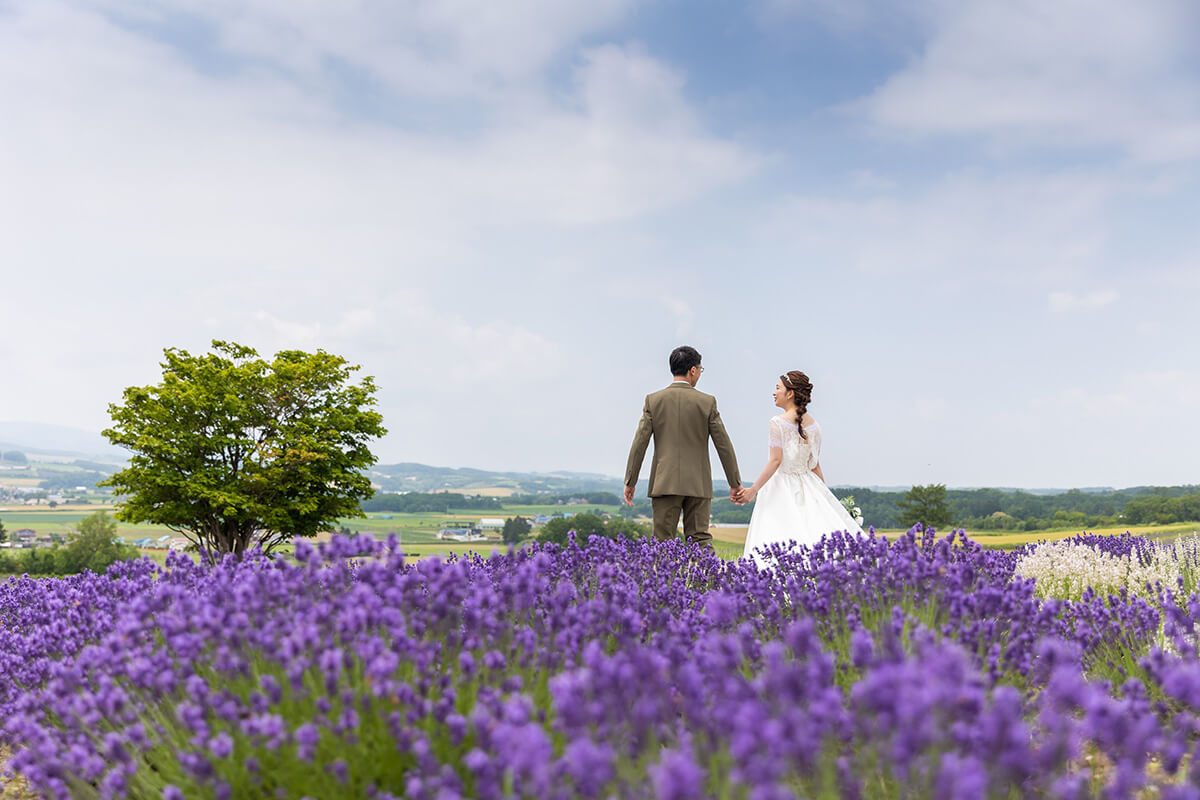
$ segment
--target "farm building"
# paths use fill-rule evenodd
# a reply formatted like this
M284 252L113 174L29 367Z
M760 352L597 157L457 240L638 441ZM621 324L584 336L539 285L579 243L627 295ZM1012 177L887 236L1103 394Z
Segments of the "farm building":
M501 518L483 518L479 520L478 526L480 530L501 530L504 528L505 520Z
M463 542L481 541L486 538L481 532L475 529L467 527L460 528L444 528L439 530L436 535L439 540L449 540Z

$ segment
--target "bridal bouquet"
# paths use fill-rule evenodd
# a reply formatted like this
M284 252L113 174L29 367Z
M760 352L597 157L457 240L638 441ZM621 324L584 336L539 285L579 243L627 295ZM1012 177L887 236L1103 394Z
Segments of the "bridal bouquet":
M856 504L855 498L851 495L841 499L840 502L846 510L855 520L857 524L861 526L864 520L861 510Z

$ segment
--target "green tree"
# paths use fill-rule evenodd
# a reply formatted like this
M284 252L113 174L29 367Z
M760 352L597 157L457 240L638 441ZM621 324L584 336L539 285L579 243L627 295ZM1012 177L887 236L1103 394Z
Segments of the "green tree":
M613 539L622 536L628 539L636 539L648 537L652 529L648 525L637 523L625 518L617 517L605 521L603 534Z
M57 560L57 571L61 574L73 574L88 570L98 573L104 572L111 564L123 559L136 558L138 554L135 548L117 541L117 522L104 510L99 510L81 520L77 534L66 547L56 550Z
M502 535L504 543L514 544L519 542L526 538L532 530L532 526L529 520L519 515L515 517L506 519L503 528Z
M589 513L581 513L569 518L556 518L549 521L539 532L539 540L563 545L567 544L569 532L574 531L579 542L584 543L593 536L612 538L623 536L627 538L643 538L649 534L649 527L618 517L606 521L597 515Z
M163 380L157 385L126 388L122 403L108 406L114 425L103 432L110 441L131 451L129 466L102 482L123 496L116 516L123 521L160 523L184 534L213 557L225 553L239 554L257 544L268 552L294 537L310 537L336 523L339 517L361 515L359 501L373 494L365 469L376 461L367 444L386 432L374 407L376 386L370 376L351 382L357 367L328 352L282 351L270 362L259 357L255 350L234 343L212 341L213 353L197 356L176 348L164 349Z
M4 525L2 520L0 520L0 543L4 543L7 542L7 532Z
M580 513L568 518L553 518L543 526L539 534L539 540L563 545L567 545L569 532L574 531L579 542L583 543L593 535L604 535L604 522L599 516L588 513Z
M946 488L944 484L933 484L925 486L913 486L897 504L899 511L898 519L904 527L910 527L918 523L928 527L943 529L949 526L952 520L951 512L946 499Z

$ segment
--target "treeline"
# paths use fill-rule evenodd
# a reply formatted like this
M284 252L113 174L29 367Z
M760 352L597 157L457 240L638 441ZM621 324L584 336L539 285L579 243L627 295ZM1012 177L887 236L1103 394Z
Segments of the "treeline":
M1001 530L1028 531L1067 527L1103 527L1127 524L1168 523L1200 520L1200 485L1169 487L1144 487L1096 492L1073 490L1056 494L1044 495L998 489L946 489L945 500L954 526L976 530ZM866 524L881 528L903 527L901 504L907 492L881 492L863 488L834 489L839 498L853 496L863 514Z
M597 515L589 513L581 513L569 518L554 518L539 530L538 541L553 542L563 546L568 543L570 532L574 531L578 541L585 544L592 536L600 536L615 539L622 536L630 539L647 538L651 532L651 526L634 522L621 517L615 517L606 520Z
M42 478L38 487L48 492L60 492L66 490L71 490L78 486L82 486L90 491L94 491L97 483L105 479L107 474L96 471L85 470L80 472L56 472L43 471L38 474Z
M52 575L59 576L76 574L88 570L101 574L112 564L121 560L137 558L139 554L137 549L116 539L117 523L102 510L82 519L76 537L64 546L0 551L0 574L24 574L44 576ZM4 528L0 522L0 537L4 536Z
M615 506L621 504L621 498L613 492L589 492L570 494L520 494L503 498L465 495L461 493L380 493L360 503L364 512L426 513L448 513L458 510L502 511L506 506L538 506L568 504L572 501L583 500L587 505L600 506Z
M455 493L417 493L381 493L361 502L361 508L365 512L426 513L449 513L454 510L502 510L503 506L500 500L494 497L471 496Z
M545 505L568 504L572 501L583 500L587 505L604 506L613 506L622 504L622 498L615 493L603 491L594 491L569 494L519 494L510 496L504 499L505 505L527 505L540 506Z
M974 530L998 530L1029 531L1068 527L1104 527L1200 521L1200 485L1169 487L1144 487L1096 492L1076 490L1046 495L999 489L946 489L945 499L953 525ZM865 524L880 528L903 528L901 503L908 492L886 492L854 487L832 490L839 499L852 496L863 513ZM713 520L728 524L748 524L754 505L736 506L727 499L715 498L712 505ZM650 515L650 502L646 500L630 511Z
M1141 487L1119 490L1092 491L1072 490L1052 495L1000 489L946 489L944 499L954 526L977 530L1029 531L1068 527L1102 527L1200 521L1200 485L1166 487ZM379 494L361 504L365 512L449 513L455 510L481 510L502 512L506 506L566 504L581 499L592 506L618 506L617 515L626 518L651 516L651 502L644 496L638 497L633 507L623 506L618 495L606 491L559 495L525 494L503 498L470 496L454 493ZM853 495L867 525L882 528L905 528L902 516L906 491L890 492L854 487L833 490L838 499ZM748 524L754 505L738 506L719 496L712 503L712 517L717 523Z
M1134 499L1126 504L1123 512L1124 522L1132 524L1145 524L1152 523L1167 524L1175 522L1200 521L1200 493L1172 497L1164 495L1151 495Z

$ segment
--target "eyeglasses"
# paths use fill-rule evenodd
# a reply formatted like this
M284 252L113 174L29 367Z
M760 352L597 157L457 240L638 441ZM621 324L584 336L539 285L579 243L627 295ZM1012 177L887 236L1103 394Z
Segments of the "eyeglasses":
M705 368L703 366L697 365L697 367L700 371L701 373L703 372Z

